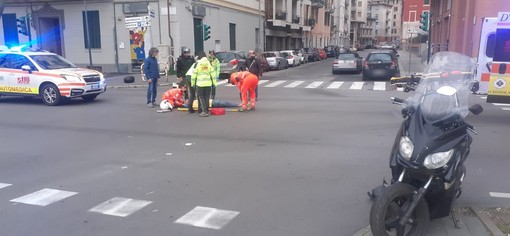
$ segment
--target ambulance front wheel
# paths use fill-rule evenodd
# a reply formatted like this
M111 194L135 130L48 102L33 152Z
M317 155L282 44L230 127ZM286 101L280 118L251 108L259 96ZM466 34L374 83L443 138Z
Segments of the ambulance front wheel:
M47 84L43 86L41 92L41 96L43 100L44 103L49 106L55 106L59 104L61 102L62 98L58 89L54 84Z

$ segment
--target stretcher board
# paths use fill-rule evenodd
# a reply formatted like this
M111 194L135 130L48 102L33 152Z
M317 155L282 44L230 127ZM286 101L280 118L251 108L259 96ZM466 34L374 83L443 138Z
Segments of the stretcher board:
M238 112L238 109L234 108L225 108L225 111L228 112ZM178 107L178 111L188 111L188 108L184 108L180 107L179 109ZM193 110L197 111L196 109Z

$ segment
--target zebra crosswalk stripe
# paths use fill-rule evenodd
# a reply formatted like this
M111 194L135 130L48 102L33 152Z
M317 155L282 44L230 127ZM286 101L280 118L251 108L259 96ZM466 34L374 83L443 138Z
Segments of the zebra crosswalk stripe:
M353 83L350 88L350 89L355 90L361 90L364 84L364 82L353 82Z
M77 194L77 192L64 191L60 190L46 188L11 200L10 199L11 202L22 203L32 205L42 206L46 206L52 203L59 201Z
M224 80L222 80L217 83L217 85L221 85L226 83L229 81L226 79Z
M13 184L4 183L0 183L0 189L11 186Z
M266 85L265 87L275 87L281 84L286 82L286 80L278 80L276 81Z
M270 80L259 80L258 85L264 84L265 83L269 81Z
M329 89L336 89L340 88L343 84L345 82L340 81L336 81L332 83L326 88Z
M322 83L323 85L324 81L315 81L313 82L304 88L318 88Z
M117 197L113 198L100 204L89 210L91 212L101 213L102 214L122 217L126 217L135 212L152 203L151 201L138 200L134 199L125 198Z
M386 82L375 82L374 84L374 88L373 90L385 91L386 89Z
M283 87L288 88L294 88L300 85L306 81L295 81Z

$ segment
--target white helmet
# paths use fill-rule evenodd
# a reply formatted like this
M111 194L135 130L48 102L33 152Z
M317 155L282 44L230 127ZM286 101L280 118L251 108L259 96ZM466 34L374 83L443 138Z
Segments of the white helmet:
M163 100L160 104L160 108L163 110L172 110L173 108L171 104L166 100Z
M178 88L178 86L179 88L178 83L172 83L172 88Z

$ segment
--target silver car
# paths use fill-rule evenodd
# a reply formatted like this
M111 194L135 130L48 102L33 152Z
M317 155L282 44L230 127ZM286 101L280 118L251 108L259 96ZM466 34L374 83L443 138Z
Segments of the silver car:
M361 73L362 69L362 62L363 58L358 55L358 53L340 53L335 59L332 68L332 73L335 74L339 72L356 71L354 72Z
M267 52L264 52L263 55L266 59L268 62L270 69L274 70L278 70L288 68L288 63L286 59L282 57L282 55L277 51L271 51Z
M291 50L283 50L285 51L281 51L281 53L282 55L286 53L287 54L285 58L287 59L289 66L296 67L294 66L298 66L302 63L300 63L300 59L298 55L295 51Z

